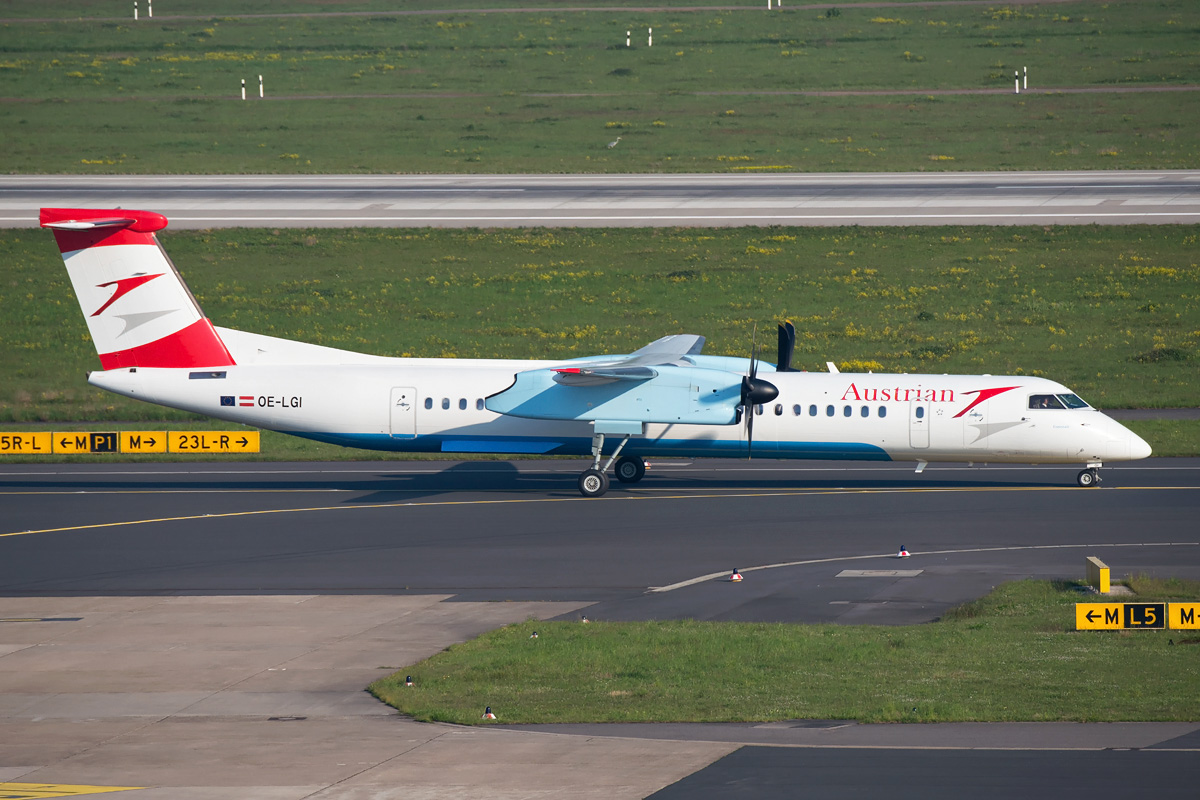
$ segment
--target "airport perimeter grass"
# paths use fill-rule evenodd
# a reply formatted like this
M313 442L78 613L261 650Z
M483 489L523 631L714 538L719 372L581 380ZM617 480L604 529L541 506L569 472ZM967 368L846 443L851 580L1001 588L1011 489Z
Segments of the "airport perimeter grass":
M1104 600L1081 592L1076 583L1025 581L1003 585L986 597L952 611L937 623L908 627L718 623L671 621L636 623L529 622L510 625L449 649L371 685L370 692L399 710L421 720L480 725L484 706L491 706L500 723L627 722L729 722L798 719L850 719L868 722L1035 721L1188 721L1200 719L1200 636L1194 631L1130 632L1075 632L1074 603ZM1139 600L1200 600L1200 583L1132 579ZM404 686L406 675L413 675L415 687Z
M645 172L1190 168L1200 163L1200 131L1180 110L1194 104L1195 93L1011 94L1013 70L1029 67L1031 88L1141 89L1200 85L1200 5L1184 0L1153 3L1071 3L1036 6L935 5L885 9L841 5L835 17L820 9L612 12L462 13L410 16L165 19L113 22L9 22L0 27L0 129L5 130L5 171L82 173ZM111 4L46 4L17 0L6 5L10 16L111 13ZM822 97L787 95L794 91L899 91L894 96ZM319 4L283 1L268 8L275 13L325 8ZM941 91L989 89L1000 95L942 95ZM256 100L259 74L264 76L268 101ZM245 78L252 101L236 99ZM654 47L646 47L646 28L655 30ZM625 48L625 30L633 30L633 47Z
M167 231L161 238L209 317L218 325L347 349L392 356L554 358L629 352L665 334L689 332L707 336L706 353L747 355L755 324L768 361L774 359L774 321L791 318L799 329L796 362L801 369L822 370L832 360L845 371L1023 374L1053 376L1099 408L1195 406L1200 389L1200 283L1195 226L1116 226L1112 227L1021 227L466 230L403 229ZM0 422L195 420L199 418L101 392L84 382L99 363L55 245L47 231L0 231Z

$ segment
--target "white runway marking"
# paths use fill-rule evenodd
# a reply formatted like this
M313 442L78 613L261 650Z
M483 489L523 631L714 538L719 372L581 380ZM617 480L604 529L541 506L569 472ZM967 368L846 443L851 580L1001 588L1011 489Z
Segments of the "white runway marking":
M953 549L919 552L910 550L910 557L937 555L957 555L961 554L1037 550L1097 548L1160 547L1200 546L1200 542L1145 542L1143 543L1075 544L1065 544ZM796 561L749 567L738 567L741 574L763 570L799 566L886 558L896 559L894 552L885 554L868 554ZM665 593L697 584L727 578L730 573L727 569L660 587L650 587L647 593Z

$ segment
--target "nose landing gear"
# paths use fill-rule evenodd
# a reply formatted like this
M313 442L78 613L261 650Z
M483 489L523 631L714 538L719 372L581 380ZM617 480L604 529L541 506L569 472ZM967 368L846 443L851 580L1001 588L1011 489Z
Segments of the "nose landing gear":
M590 468L582 473L578 480L578 487L581 494L585 497L600 497L606 493L610 484L609 479L606 473L594 468Z
M1090 487L1097 486L1101 481L1099 474L1099 464L1091 465L1086 469L1077 474L1077 482L1080 487Z

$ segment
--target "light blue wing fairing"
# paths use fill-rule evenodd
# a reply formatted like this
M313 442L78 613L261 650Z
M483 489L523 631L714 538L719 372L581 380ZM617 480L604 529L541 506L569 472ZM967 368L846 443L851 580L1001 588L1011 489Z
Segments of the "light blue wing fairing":
M705 338L694 335L666 336L628 355L579 360L560 367L517 372L513 386L486 399L485 406L493 412L534 419L623 421L725 425L735 423L741 396L741 375L722 370L696 366Z

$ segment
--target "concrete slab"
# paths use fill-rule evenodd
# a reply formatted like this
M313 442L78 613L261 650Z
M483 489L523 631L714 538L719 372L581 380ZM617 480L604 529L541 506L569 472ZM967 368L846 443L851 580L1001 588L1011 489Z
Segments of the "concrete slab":
M542 733L420 724L404 718L363 691L371 681L489 629L530 618L545 619L578 610L582 603L450 603L448 596L264 596L101 598L0 598L0 616L78 616L78 622L25 623L0 652L0 780L147 787L122 795L140 800L224 800L232 796L285 800L304 798L450 798L468 794L502 798L556 797L641 798L698 770L736 747L727 743L550 736Z

